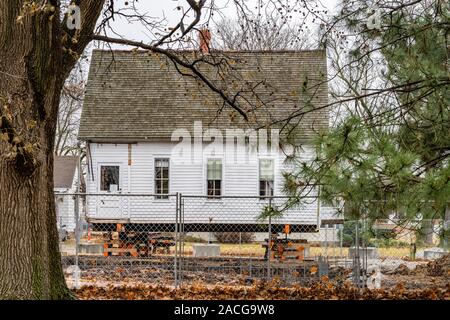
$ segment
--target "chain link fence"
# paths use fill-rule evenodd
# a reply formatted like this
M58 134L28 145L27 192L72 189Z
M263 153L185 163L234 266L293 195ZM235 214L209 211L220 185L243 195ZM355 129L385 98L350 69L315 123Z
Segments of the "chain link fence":
M215 197L174 194L167 195L106 193L102 194L55 194L62 261L69 286L92 285L134 285L153 283L176 286L195 281L217 284L250 284L258 280L277 280L289 285L296 284L306 285L325 275L331 278L346 276L360 286L375 281L377 272L387 267L394 268L405 262L429 258L427 250L440 244L443 225L438 221L401 222L397 221L345 221L336 215L336 208L322 206L314 196L301 205L286 205L290 199L286 197L227 196Z
M129 194L125 195L105 193L106 194L78 194L66 195L67 202L73 200L75 204L71 213L76 223L75 231L69 235L68 240L61 242L61 249L63 265L66 269L69 284L99 285L106 284L129 284L136 285L144 283L155 282L170 284L174 284L175 244L177 195L160 196L144 194Z
M320 210L317 206L315 197L309 204L304 205L286 206L290 199L286 197L224 196L216 198L204 196L181 196L180 221L180 258L179 271L180 281L189 281L200 279L212 282L216 280L249 283L256 279L276 279L291 283L305 283L314 279L327 272L323 248L326 237L319 227L320 217ZM323 208L324 212L330 208Z
M434 260L442 257L448 253L448 229L442 219L423 219L419 220L399 219L390 219L370 221L366 219L356 221L345 221L339 232L339 236L342 240L342 253L352 259L352 280L360 287L380 287L381 278L383 274L409 274L419 266L427 264L430 260Z

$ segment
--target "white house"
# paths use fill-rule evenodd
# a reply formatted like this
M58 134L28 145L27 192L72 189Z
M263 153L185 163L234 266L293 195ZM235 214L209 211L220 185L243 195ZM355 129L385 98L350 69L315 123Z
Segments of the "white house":
M77 191L79 175L78 176L79 157L75 156L55 156L54 161L54 188L56 205L57 221L58 227L62 227L68 231L73 232L76 224L75 211L75 204L74 197L69 195L74 193Z
M224 103L220 96L192 77L182 76L169 59L161 55L137 51L108 51L94 50L92 57L78 138L87 142L87 193L91 194L87 202L87 217L91 223L122 223L167 226L175 222L176 192L183 195L184 222L190 231L223 230L249 230L261 224L257 217L268 203L267 196L283 196L283 172L294 169L286 161L287 144L284 131L279 132L281 121L267 130L252 130L283 119L296 112L327 103L326 56L324 50L296 51L213 52L198 56L209 61L226 60L230 68L220 72L203 62L196 63L216 86L229 86L229 91L240 92L240 104L245 107L245 99L258 107L247 110L248 122ZM321 206L313 197L307 204L287 210L282 218L274 219L273 225L290 224L311 232L319 227L321 218L332 215L333 209ZM314 131L326 130L328 126L328 110L322 109L314 112L307 112L301 117L299 135L295 142L302 146L297 151L297 156L306 161L314 156L310 143ZM195 57L198 53L188 51L179 53L189 59ZM273 203L281 207L286 199L276 198ZM305 87L314 88L313 96Z

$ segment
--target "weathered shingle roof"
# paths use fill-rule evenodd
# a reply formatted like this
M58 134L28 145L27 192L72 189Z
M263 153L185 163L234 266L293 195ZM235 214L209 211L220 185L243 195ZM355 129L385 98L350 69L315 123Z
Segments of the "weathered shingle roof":
M141 51L108 51L94 50L92 58L79 131L79 139L97 141L156 139L170 139L172 132L178 128L185 128L192 132L193 121L202 121L204 129L207 126L220 129L231 128L257 128L287 117L294 112L327 104L326 57L324 50L300 51L218 52L213 52L208 59L226 59L227 67L222 70L222 75L214 68L204 63L199 63L200 67L217 86L222 86L231 93L245 90L238 99L246 109L250 121L246 122L228 107L222 108L223 100L208 88L191 77L182 76L165 56ZM301 118L302 137L307 138L315 131L328 128L328 110L322 109L305 115ZM190 52L178 53L183 57L192 61L196 53ZM254 88L255 95L248 92L248 88ZM246 104L245 99L251 103Z
M78 164L78 156L55 156L54 161L54 188L61 188L68 189L72 187L76 169Z

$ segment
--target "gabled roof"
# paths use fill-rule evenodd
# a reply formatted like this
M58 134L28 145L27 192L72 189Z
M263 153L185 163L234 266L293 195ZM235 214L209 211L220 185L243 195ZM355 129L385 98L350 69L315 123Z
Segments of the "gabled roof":
M243 93L238 99L251 101L246 111L250 121L246 122L238 114L228 107L223 108L223 99L204 85L191 77L182 76L171 61L159 54L137 51L108 51L94 50L92 57L78 137L82 140L99 141L161 139L169 139L176 128L186 128L192 133L193 121L202 121L203 126L221 129L232 128L257 128L287 117L295 111L326 105L328 101L326 55L324 50L298 51L260 51L214 52L206 58L213 62L226 58L228 63L221 76L215 68L203 62L198 64L200 68L218 86L223 87L233 93L246 89L247 93ZM328 128L328 110L322 109L305 115L301 118L302 138L308 139L314 131ZM191 50L177 53L190 61L200 54ZM259 99L247 91L249 87L254 87ZM256 106L251 110L250 105Z
M78 165L79 157L75 156L55 156L54 161L54 188L62 188L67 189L71 188L74 180L76 169Z

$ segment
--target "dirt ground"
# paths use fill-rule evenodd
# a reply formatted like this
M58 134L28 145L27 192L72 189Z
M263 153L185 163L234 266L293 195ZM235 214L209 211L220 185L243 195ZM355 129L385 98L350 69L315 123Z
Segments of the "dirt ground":
M281 286L275 281L267 283L262 281L249 286L206 285L200 282L184 285L177 290L172 287L161 285L111 286L104 287L92 286L86 286L74 291L79 299L138 300L170 299L189 300L261 300L334 300L377 300L381 299L398 300L412 299L435 300L450 300L450 285L445 288L407 289L401 285L387 289L365 290L358 290L348 282L340 284L330 281L326 276L307 287L298 286L286 287Z
M400 264L396 269L389 271L383 273L383 279L382 283L383 287L387 287L394 286L398 284L404 284L405 288L410 289L420 289L436 287L445 288L450 286L450 253L442 258L417 265L414 269L408 268L407 264Z
M225 273L207 271L183 272L183 283L180 289L174 289L173 270L164 270L159 268L138 266L132 267L110 267L100 266L81 270L80 289L74 291L80 299L443 299L450 300L450 254L437 260L431 261L405 261L394 268L382 268L381 288L376 290L357 290L351 282L351 270L343 267L330 268L328 276L316 276L317 270L313 265L309 270L310 274L303 283L288 284L279 277L275 276L271 282L265 282L263 277L259 279L251 277L247 274ZM69 286L74 284L72 276L68 272L67 277Z
M220 249L221 255L228 256L253 257L263 257L266 249L259 243L228 244L220 243ZM313 256L325 256L348 257L348 248L330 245L329 247L317 246L311 246L310 253ZM393 247L387 248L379 247L378 252L379 256L385 258L402 258L410 255L410 249L407 247ZM75 254L75 242L73 238L60 244L60 249L63 255L71 255ZM192 247L195 243L186 242L184 248L185 255L191 255L193 250ZM102 243L102 240L94 239L88 243L94 243L96 242ZM174 254L174 250L172 247L169 254ZM418 252L422 252L424 248L418 248ZM81 241L87 243L89 242L85 239Z

